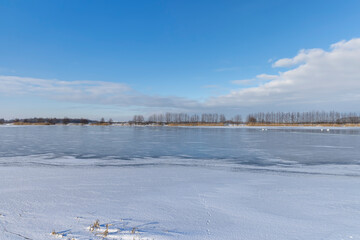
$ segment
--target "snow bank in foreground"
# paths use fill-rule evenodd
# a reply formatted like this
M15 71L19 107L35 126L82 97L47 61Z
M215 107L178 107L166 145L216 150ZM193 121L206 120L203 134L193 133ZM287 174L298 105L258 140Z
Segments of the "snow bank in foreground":
M40 167L2 166L0 170L0 239L102 239L108 223L106 239L244 239L248 240L271 239L277 240L304 239L324 239L329 240L360 239L360 177L350 176L265 171L267 172L232 171L228 169L221 169L187 166L104 167ZM99 227L90 232L89 227L99 218Z

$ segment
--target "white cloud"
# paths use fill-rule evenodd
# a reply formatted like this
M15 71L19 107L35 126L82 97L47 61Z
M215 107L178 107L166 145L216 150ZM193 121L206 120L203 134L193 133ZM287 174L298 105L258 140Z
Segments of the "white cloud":
M303 49L293 58L284 58L276 61L272 66L275 67L289 67L304 63L312 59L317 57L321 57L326 52L321 49L311 49L307 50Z
M307 104L310 106L323 106L329 108L334 104L338 106L351 107L355 110L358 109L358 102L360 99L360 38L347 41L343 41L333 44L329 51L318 49L301 50L296 57L281 59L274 63L273 67L297 66L287 71L274 75L259 74L257 78L269 79L270 81L259 86L245 89L234 90L226 95L211 98L207 103L208 106L273 106L278 106L291 105L296 107L302 107Z
M255 78L250 79L236 80L231 81L232 84L241 85L259 84L264 82L264 81L276 79L277 77L277 75L262 74L258 74Z
M224 95L215 95L202 102L182 97L147 95L140 93L125 84L101 81L67 81L9 76L0 76L0 94L5 95L23 94L41 96L45 98L77 103L98 104L143 108L152 111L207 111L230 112L234 109L250 109L250 111L283 110L291 109L296 110L332 110L357 111L360 98L360 38L347 41L343 41L333 44L328 51L320 49L301 50L295 57L280 59L273 64L274 67L287 67L292 66L292 68L274 75L264 74L258 74L253 79L237 80L232 81L233 84L248 85L256 84L256 87L235 89Z
M12 94L34 94L48 96L61 99L90 99L102 96L113 96L127 92L131 90L127 85L118 83L95 81L67 81L53 80L12 76L0 76L0 92Z
M173 97L151 96L142 94L132 89L125 84L101 81L67 81L32 78L13 76L0 76L0 93L12 95L16 94L41 96L47 98L63 101L67 101L80 103L101 104L105 104L121 106L135 106L158 107L192 107L197 105L198 102L179 97Z
M260 74L256 76L257 79L266 80L272 80L277 78L277 75L262 74Z

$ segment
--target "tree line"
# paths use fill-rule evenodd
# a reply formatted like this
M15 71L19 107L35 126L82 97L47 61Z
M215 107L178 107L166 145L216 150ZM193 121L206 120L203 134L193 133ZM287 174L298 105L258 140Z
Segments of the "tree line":
M345 113L333 111L310 111L306 112L261 112L248 114L244 122L240 113L230 118L226 118L225 114L211 113L196 114L178 113L152 114L147 119L142 115L135 115L129 123L155 123L159 124L178 123L231 123L235 124L248 123L281 124L322 124L320 123L331 124L360 123L360 116L358 113L352 112Z
M360 124L360 114L353 112L344 113L333 111L325 112L327 111L310 111L306 112L261 112L248 114L244 122L241 114L237 114L232 117L228 118L223 114L215 113L190 114L184 113L169 113L152 114L146 118L142 115L135 115L132 120L128 121L129 124L160 124L183 123L219 123L238 124L247 123L254 124L252 123L271 124L344 124L349 123L356 124ZM34 118L16 119L8 120L0 119L0 124L9 123L30 123L28 124L45 123L50 125L57 124L92 124L96 123L105 124L103 123L111 124L114 122L111 118L107 121L103 118L99 121L86 119L86 118L66 118Z
M70 118L64 117L66 118L27 118L19 119L19 118L8 120L0 119L0 124L9 123L27 123L32 124L41 123L45 123L50 125L61 124L68 124L72 123L77 124L87 124L92 123L97 121L94 121L83 118Z
M247 115L247 123L259 123L282 124L319 124L323 123L328 124L338 124L353 123L355 124L360 123L360 115L354 112L346 113L337 112L333 111L325 112L327 111L312 111L308 112L260 112Z
M6 120L2 118L0 120L0 124L12 123L17 124L17 123L22 124L43 124L48 125L63 124L67 125L68 124L80 124L84 125L89 124L107 124L109 125L114 123L114 122L111 118L107 120L106 121L103 117L99 120L91 120L84 118L70 118L66 117L62 118L45 118L39 117L41 118L34 117L36 118L24 118L20 119L18 118L7 120Z
M167 113L163 114L161 113L159 114L154 114L150 115L147 119L142 115L135 115L130 123L156 123L160 124L165 123L163 124L174 123L224 123L229 122L238 123L242 123L242 118L240 114L236 115L228 120L224 114L212 113L195 114L179 113Z

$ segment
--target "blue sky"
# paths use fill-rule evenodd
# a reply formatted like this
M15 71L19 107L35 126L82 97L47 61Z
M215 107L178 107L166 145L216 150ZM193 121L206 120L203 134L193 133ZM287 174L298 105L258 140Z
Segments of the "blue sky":
M342 64L348 61L355 62L354 69L360 66L359 59L337 50L330 46L345 40L354 52L358 50L357 41L360 36L358 24L360 20L360 1L165 1L34 1L0 0L0 77L0 89L1 113L5 118L38 116L73 117L82 116L91 118L110 117L124 121L136 112L147 114L166 111L194 112L215 111L227 114L269 110L296 111L324 109L359 111L355 104L351 105L357 90L356 78L343 82L349 87L340 92L334 84L321 99L317 99L317 92L309 95L307 90L296 92L292 89L273 89L271 81L286 82L282 74L317 61L328 64L329 69L335 64ZM325 52L291 66L275 65L281 59L296 57L302 49L320 49ZM332 53L336 50L343 62L328 62L325 53ZM258 95L260 87L270 83L271 90L262 96ZM311 66L320 66L315 64L310 66L306 76L318 75ZM355 91L351 99L344 97L350 88ZM297 95L297 101L289 103L290 96ZM329 77L325 76L315 82L324 81ZM248 95L244 88L256 93ZM127 88L118 92L110 89ZM346 75L355 74L351 68ZM261 74L272 75L263 77L257 78ZM61 82L68 82L65 89ZM288 95L276 95L285 91ZM345 102L339 105L339 97ZM305 55L314 56L306 51ZM293 76L290 81L298 78ZM300 81L299 85L307 84Z

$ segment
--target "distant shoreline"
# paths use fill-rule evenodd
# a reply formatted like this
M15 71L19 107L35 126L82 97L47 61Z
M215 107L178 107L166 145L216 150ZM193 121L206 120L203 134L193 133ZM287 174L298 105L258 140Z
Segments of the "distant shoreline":
M67 126L156 126L179 127L360 127L360 124L353 124L349 123L343 124L328 124L324 123L314 124L290 124L260 123L247 123L239 124L217 123L167 123L162 124L152 123L128 123L124 122L120 123L91 123L87 124L75 123L63 124L61 123L53 124L45 122L43 123L34 123L18 122L13 123L3 124L3 125L26 126L50 126L55 125L60 126L58 125Z

